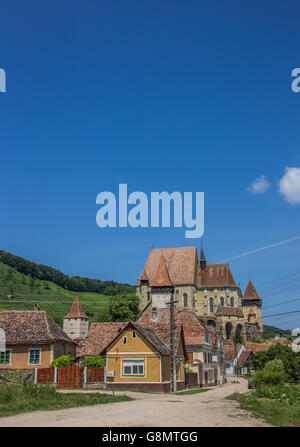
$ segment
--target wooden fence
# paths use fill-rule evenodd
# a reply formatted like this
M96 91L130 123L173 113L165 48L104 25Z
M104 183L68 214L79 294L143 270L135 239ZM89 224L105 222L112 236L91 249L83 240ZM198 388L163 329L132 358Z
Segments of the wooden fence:
M68 366L70 367L56 368L37 368L35 372L35 383L42 384L56 384L58 388L82 388L84 385L92 383L105 383L105 375L104 368L94 367L88 367L84 368L76 367Z

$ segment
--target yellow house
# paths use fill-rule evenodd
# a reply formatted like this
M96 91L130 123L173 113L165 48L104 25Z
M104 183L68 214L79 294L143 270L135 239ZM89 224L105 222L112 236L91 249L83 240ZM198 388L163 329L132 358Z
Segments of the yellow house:
M157 334L150 326L131 322L120 328L117 334L99 354L106 356L106 369L107 385L110 387L127 387L143 389L149 391L153 391L170 392L170 354L169 327L160 327L160 338ZM177 327L175 331L175 341L177 357L177 380L176 389L180 390L185 388L185 379L184 364L187 357L184 341L182 327Z

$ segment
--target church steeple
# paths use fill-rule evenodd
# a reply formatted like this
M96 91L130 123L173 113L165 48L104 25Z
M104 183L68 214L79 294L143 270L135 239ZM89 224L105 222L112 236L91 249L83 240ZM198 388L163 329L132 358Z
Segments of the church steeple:
M201 240L201 247L200 262L200 266L201 270L204 270L206 267L206 259L204 254L203 243Z

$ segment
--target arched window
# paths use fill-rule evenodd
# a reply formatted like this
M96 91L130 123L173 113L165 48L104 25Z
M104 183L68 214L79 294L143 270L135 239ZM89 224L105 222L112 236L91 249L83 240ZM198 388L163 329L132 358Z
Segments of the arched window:
M188 297L186 293L184 293L183 296L183 307L188 307Z
M211 313L214 312L214 300L211 296L209 299L209 310Z
M225 301L223 296L221 296L220 299L220 304L221 306L225 306Z
M216 325L216 324L214 320L208 320L207 322L207 326L214 327L215 329Z
M232 334L233 327L231 323L227 322L225 327L226 337L227 340L231 338Z
M230 302L231 307L234 307L234 297L232 296L231 295Z

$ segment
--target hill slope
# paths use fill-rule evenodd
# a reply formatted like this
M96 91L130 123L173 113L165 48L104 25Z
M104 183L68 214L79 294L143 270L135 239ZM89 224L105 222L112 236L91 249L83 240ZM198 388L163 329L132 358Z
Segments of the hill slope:
M20 273L27 275L34 279L49 281L67 290L82 292L94 292L110 296L113 295L121 295L134 293L134 287L128 284L123 284L112 281L105 281L83 277L75 276L71 277L52 267L41 264L38 264L0 249L0 262L11 267Z
M90 321L95 321L98 312L108 307L110 296L91 292L75 292L65 289L50 281L46 281L32 278L7 265L0 262L0 310L33 310L34 304L38 303L42 310L46 310L49 314L58 324L62 325L63 318L67 313L76 295L78 295L85 311L90 318Z

